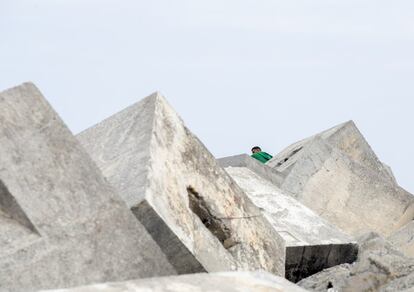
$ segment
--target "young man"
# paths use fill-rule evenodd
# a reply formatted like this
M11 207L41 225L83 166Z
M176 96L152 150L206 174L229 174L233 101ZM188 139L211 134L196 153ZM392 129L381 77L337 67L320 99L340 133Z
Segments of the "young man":
M271 155L265 152L263 152L259 146L256 146L251 149L252 153L251 157L252 157L263 163L265 163L271 159L272 157Z

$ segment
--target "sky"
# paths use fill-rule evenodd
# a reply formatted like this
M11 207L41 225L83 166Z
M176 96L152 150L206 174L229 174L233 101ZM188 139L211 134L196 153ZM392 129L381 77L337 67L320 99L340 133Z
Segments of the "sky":
M183 118L187 126L197 135L216 157L221 157L250 152L252 146L259 145L267 152L276 154L291 143L346 121L353 119L381 160L391 166L400 185L413 193L414 137L414 0L348 0L344 1L322 0L208 0L150 0L0 0L0 91L27 81L34 82L73 132L78 133L156 91L160 91Z

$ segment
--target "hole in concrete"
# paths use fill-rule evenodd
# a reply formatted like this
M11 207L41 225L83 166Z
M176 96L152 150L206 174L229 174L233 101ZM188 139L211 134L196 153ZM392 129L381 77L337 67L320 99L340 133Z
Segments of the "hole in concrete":
M198 192L196 192L190 185L187 189L189 200L189 206L192 211L201 221L206 228L220 241L224 248L228 249L232 247L236 244L232 238L230 229L227 227L221 219L214 216L209 209L208 205Z
M281 166L282 165L295 155L297 153L301 150L302 150L303 147L300 147L294 150L281 161L277 163L277 167Z
M333 282L328 282L327 289L330 289L334 287L332 283Z

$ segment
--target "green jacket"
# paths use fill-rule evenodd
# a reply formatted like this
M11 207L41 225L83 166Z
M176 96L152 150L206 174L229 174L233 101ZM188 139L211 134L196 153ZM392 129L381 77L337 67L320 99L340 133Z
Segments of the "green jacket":
M271 156L271 155L267 153L262 151L263 152L257 152L251 155L251 157L252 157L263 163L265 163L270 160L273 156Z

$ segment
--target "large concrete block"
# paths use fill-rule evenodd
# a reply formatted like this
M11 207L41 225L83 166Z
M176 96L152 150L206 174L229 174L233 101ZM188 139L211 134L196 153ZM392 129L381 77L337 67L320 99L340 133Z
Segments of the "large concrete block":
M102 292L141 291L164 292L164 291L175 292L230 292L251 291L268 292L272 291L276 292L280 291L293 292L305 292L306 290L284 279L265 272L221 272L223 273L199 274L194 274L171 277L155 278L136 280L114 283L103 283L94 285L57 290L52 290L55 292L93 292L97 291Z
M180 273L227 271L237 269L247 270L262 269L278 275L284 275L285 250L284 242L262 215L260 211L217 163L215 159L204 146L184 125L182 121L176 113L159 94L153 94L140 102L109 118L78 135L79 140L101 169L106 178L119 192L138 219L142 223L168 256L170 261Z
M286 278L294 282L298 281L324 269L344 263L352 263L357 257L357 246L352 238L299 202L286 194L271 181L275 174L271 171L272 169L258 162L247 155L221 158L219 162L236 182L246 193L255 205L260 208L275 230L284 238L286 245Z
M146 277L177 274L160 249L143 227L135 218L123 201L106 181L99 170L76 139L52 109L34 85L28 83L0 93L0 290L5 291L11 290L26 291L42 288L59 288L105 281L114 281Z
M367 232L371 230L386 236L413 218L405 211L413 202L414 197L396 184L394 179L389 171L376 157L353 123L347 123L297 143L283 151L267 164L280 174L284 179L280 185L282 189L326 219L351 235Z
M268 162L268 165L276 170L280 171L286 175L291 166L301 157L300 153L303 148L310 144L316 139L321 139L331 147L335 148L348 156L352 160L380 173L383 177L395 183L395 179L389 166L382 163L378 158L370 146L353 121L348 121L318 134L293 144L288 147L275 156L272 160Z

